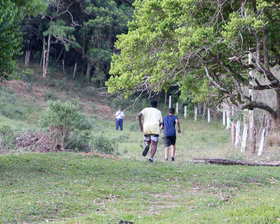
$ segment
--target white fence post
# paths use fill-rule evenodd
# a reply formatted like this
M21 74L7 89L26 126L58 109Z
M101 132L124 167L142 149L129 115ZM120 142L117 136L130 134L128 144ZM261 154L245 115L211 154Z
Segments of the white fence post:
M261 156L263 151L264 146L265 136L266 129L264 128L262 132L260 144L258 154L258 156Z
M226 120L227 124L226 129L230 129L231 127L231 114L230 110L228 110L226 111L227 119Z
M178 109L179 105L178 107L178 102L176 102L176 112L178 115Z
M172 101L171 103L172 99L172 96L170 94L169 99L169 108L173 107L172 106Z
M209 107L207 112L209 113L207 113L208 117L208 123L210 123L211 119L210 110Z
M184 118L188 117L187 116L187 106L184 106Z
M195 113L194 120L197 121L197 107L195 105L194 111Z
M238 143L239 145L240 139L240 121L238 120L236 124L236 128L235 131L236 129L235 140L235 147L237 147Z
M224 109L223 111L223 126L227 125L226 124L226 113Z
M246 143L248 131L248 127L247 123L244 122L243 129L242 141L241 146L241 152L244 153L246 148Z

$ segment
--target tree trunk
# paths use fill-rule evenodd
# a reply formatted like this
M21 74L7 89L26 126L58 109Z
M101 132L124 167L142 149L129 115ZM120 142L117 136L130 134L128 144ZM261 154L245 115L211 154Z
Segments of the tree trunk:
M73 80L75 78L77 66L77 63L75 63L73 74Z
M65 72L65 62L63 58L62 60L62 68L64 74Z
M233 120L231 123L231 131L232 141L232 145L235 146L235 136L236 132L235 127L236 129L235 124L235 123ZM234 106L232 106L232 111L231 116L235 115L234 114Z
M29 64L31 51L27 50L26 49L25 58L25 65L28 66Z
M204 101L203 107L202 120L205 120L206 114L207 105Z
M50 48L51 42L50 44L51 38L51 34L49 34L48 36L47 51L46 49L44 58L45 60L43 62L44 66L43 67L43 78L46 78L47 74L48 67L49 61Z
M274 122L275 127L279 130L280 130L280 92L276 92L276 116L274 117L272 117Z
M86 78L89 79L90 77L90 73L93 66L91 65L93 64L88 63L87 68L86 74Z
M249 110L248 114L249 126L249 152L252 154L254 154L256 150L256 138L255 129L254 118L254 114L252 110Z

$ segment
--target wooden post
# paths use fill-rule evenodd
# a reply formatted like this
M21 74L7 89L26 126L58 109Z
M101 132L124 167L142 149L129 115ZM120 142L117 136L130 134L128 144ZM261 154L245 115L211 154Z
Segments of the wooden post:
M241 152L243 152L244 154L246 147L246 143L248 130L248 126L246 122L244 122L243 127L242 144L241 142Z
M235 140L235 147L237 147L240 141L240 123L239 119L236 123L236 127Z
M187 106L184 106L184 118L188 117L187 116Z
M77 67L77 63L75 63L73 74L73 80L75 77Z
M170 94L169 99L169 108L173 107L172 106L172 96Z
M178 109L179 105L178 107L178 102L176 102L176 112L178 115Z
M210 123L211 119L210 110L209 107L207 111L208 113L207 112L208 117L208 123Z
M226 124L226 113L224 109L223 111L223 126L227 125Z
M263 151L264 144L265 138L265 134L266 130L267 129L263 128L261 138L259 149L258 154L258 156L261 156Z
M194 120L197 121L197 110L198 110L196 106L195 105L194 111L195 115L194 116Z

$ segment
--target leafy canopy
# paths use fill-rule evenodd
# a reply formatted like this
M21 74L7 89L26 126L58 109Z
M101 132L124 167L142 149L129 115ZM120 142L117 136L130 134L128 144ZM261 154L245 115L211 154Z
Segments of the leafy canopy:
M44 10L44 3L40 0L33 0L29 1L25 0L0 0L0 61L0 82L4 79L8 78L9 74L11 74L15 66L14 57L21 54L21 50L22 36L21 32L19 31L19 27L24 15L36 14L43 10Z
M270 66L279 62L280 48L277 41L280 37L280 16L279 3L264 0L246 1L225 1L221 2L217 0L156 0L142 1L138 0L134 2L135 10L134 19L129 25L129 32L118 36L118 40L114 46L121 51L113 56L110 73L112 75L106 84L109 92L125 92L126 96L138 91L159 91L163 89L167 90L172 85L179 85L182 98L192 97L194 101L201 101L211 96L228 97L236 104L243 104L248 106L252 101L244 91L244 87L260 89L259 83L249 83L251 78L248 74L251 67L266 75L271 74L265 70L264 57L262 46L263 41L267 39L268 59ZM253 64L249 66L248 57L249 52L254 56Z

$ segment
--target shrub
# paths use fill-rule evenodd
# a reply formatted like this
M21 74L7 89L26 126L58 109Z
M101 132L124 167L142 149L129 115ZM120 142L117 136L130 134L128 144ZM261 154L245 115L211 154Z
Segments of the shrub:
M10 127L6 125L2 126L0 126L0 144L3 148L8 149L14 149L16 148L14 143L16 139L16 135L13 129Z
M87 152L92 151L90 150L90 146L89 144L92 137L90 131L86 130L84 131L80 131L76 130L76 131L70 133L69 136L69 144L67 147L68 149L76 151L80 151Z
M111 139L103 135L97 135L99 136L94 136L92 143L93 149L96 151L108 154L112 154L118 150L118 145L116 139Z
M90 130L92 126L88 119L83 115L79 113L77 105L68 102L54 101L50 101L47 103L47 107L43 113L40 119L40 123L42 126L50 129L51 134L56 142L64 149L70 144L72 140L71 136L74 136L74 132L81 131Z

